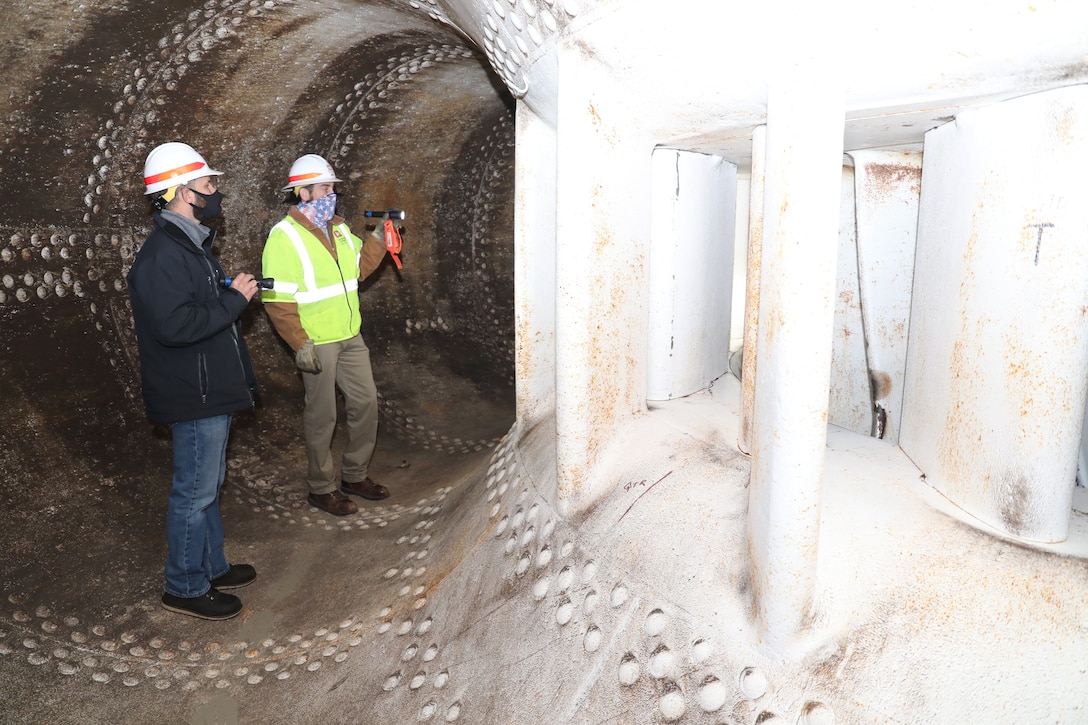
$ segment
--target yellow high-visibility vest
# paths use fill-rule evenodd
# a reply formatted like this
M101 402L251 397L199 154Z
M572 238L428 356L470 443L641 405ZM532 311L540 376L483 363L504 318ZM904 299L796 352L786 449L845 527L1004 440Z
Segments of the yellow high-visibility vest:
M279 281L298 283L298 290L291 294L280 290L262 290L262 303L297 302L302 327L316 344L343 341L359 333L361 320L358 291L359 260L363 242L353 235L347 225L342 223L332 227L333 240L337 253L336 261L320 240L290 217L286 217L273 227L265 244L262 260L263 275Z

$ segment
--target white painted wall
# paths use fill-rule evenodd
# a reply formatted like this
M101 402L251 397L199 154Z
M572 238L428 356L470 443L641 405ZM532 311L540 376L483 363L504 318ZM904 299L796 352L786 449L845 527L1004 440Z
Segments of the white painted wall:
M862 309L858 278L858 256L855 219L854 170L852 166L844 166L842 175L834 323L832 334L832 355L828 417L829 423L866 435L870 434L872 426L872 399L865 353L866 343L861 315Z
M728 368L734 248L733 237L737 195L736 166L717 156L660 148L653 150L651 166L652 181L649 283L649 342L647 366L647 399L666 400L687 395L707 387Z
M901 445L935 488L987 525L1025 539L1053 543L1066 538L1080 444L1088 371L1088 206L1084 202L1084 172L1088 165L1088 86L1077 86L1032 95L960 114L955 121L928 133L926 139Z
M750 170L738 171L737 184L737 196L733 237L734 247L730 328L730 352L736 353L742 350L745 308L745 284L747 269L747 250L748 244L749 210L751 187ZM741 369L737 364L737 373Z
M1088 238L1069 198L1085 185L1065 167L1087 168L1081 150L1057 149L1086 140L1080 109L1062 116L997 110L1002 101L1088 80L1084 59L1088 4L1072 0L998 7L983 0L911 6L857 1L798 8L793 2L742 3L678 0L665 11L654 0L466 2L452 18L478 44L517 97L554 133L554 222L536 201L518 209L537 216L517 226L528 258L554 247L554 295L541 278L528 281L555 311L553 341L535 345L549 318L528 298L518 336L536 380L519 387L519 412L547 409L549 386L535 356L554 351L555 438L542 425L510 444L529 476L509 517L492 508L495 530L518 521L534 487L555 509L564 534L557 576L528 573L520 582L533 598L522 610L499 606L494 616L568 628L518 629L519 636L550 639L516 664L534 684L556 641L571 648L585 669L561 715L573 720L590 712L584 701L641 723L697 719L712 677L733 699L705 708L704 718L793 722L1080 722L1085 711L1083 609L1067 603L1087 601L1081 566L1088 540L1083 522L1065 544L1007 544L979 514L990 504L1007 505L998 463L1031 466L1026 498L1050 525L1069 518L1068 494L1084 413L1085 341L1071 301L1082 300L1088 272L1072 239ZM744 381L646 407L654 375L669 369L649 331L656 279L648 210L656 207L651 151L658 146L704 153L753 169L748 202L745 303L734 305L729 340L744 340ZM858 291L846 313L867 344L864 366L851 351L847 400L871 404L870 370L888 374L875 399L886 407L885 441L834 427L833 356L836 292ZM1047 255L1055 243L1066 258L1035 285L1018 258L1043 215ZM855 160L854 202L841 199L843 150ZM529 562L531 545L509 534L502 555ZM957 467L941 489L918 482L942 466ZM697 662L691 645L716 639L716 657ZM925 132L957 116L927 139L921 191L918 149ZM592 631L607 633L599 651L582 645ZM843 64L813 68L807 61L837 54ZM547 156L525 149L548 182ZM648 633L664 612L673 629ZM981 132L974 120L993 117L1002 123ZM502 597L520 585L504 573ZM834 26L838 41L811 31ZM523 282L538 269L519 266Z
M870 399L877 422L873 432L883 439L898 443L902 412L903 388L918 220L922 155L921 148L860 149L850 152L854 162L858 276L867 368L869 372Z

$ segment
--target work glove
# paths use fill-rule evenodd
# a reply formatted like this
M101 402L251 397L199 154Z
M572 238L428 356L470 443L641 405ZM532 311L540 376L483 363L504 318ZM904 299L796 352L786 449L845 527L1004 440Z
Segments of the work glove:
M295 356L296 366L304 372L313 373L320 373L322 368L320 361L316 353L315 344L312 339L307 339L303 345L296 351Z

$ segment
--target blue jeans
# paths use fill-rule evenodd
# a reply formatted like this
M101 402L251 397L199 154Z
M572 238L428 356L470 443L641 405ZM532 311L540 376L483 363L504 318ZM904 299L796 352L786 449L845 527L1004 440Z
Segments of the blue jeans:
M225 475L227 443L232 416L224 415L172 424L174 474L167 507L166 528L168 550L165 568L165 591L176 597L199 597L209 590L211 580L228 573L229 567L223 551L224 533L219 507L219 493Z

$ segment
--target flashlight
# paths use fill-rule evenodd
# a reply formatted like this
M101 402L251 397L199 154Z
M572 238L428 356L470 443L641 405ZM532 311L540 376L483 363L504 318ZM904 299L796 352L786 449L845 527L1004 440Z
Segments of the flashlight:
M403 210L394 209L390 209L385 211L376 211L370 210L362 212L364 216L369 218L380 217L387 214L391 220L403 220L407 217Z
M275 282L274 278L255 278L255 282L260 290L261 289L271 290L275 287ZM225 277L223 281L223 286L228 287L232 284L232 277Z

